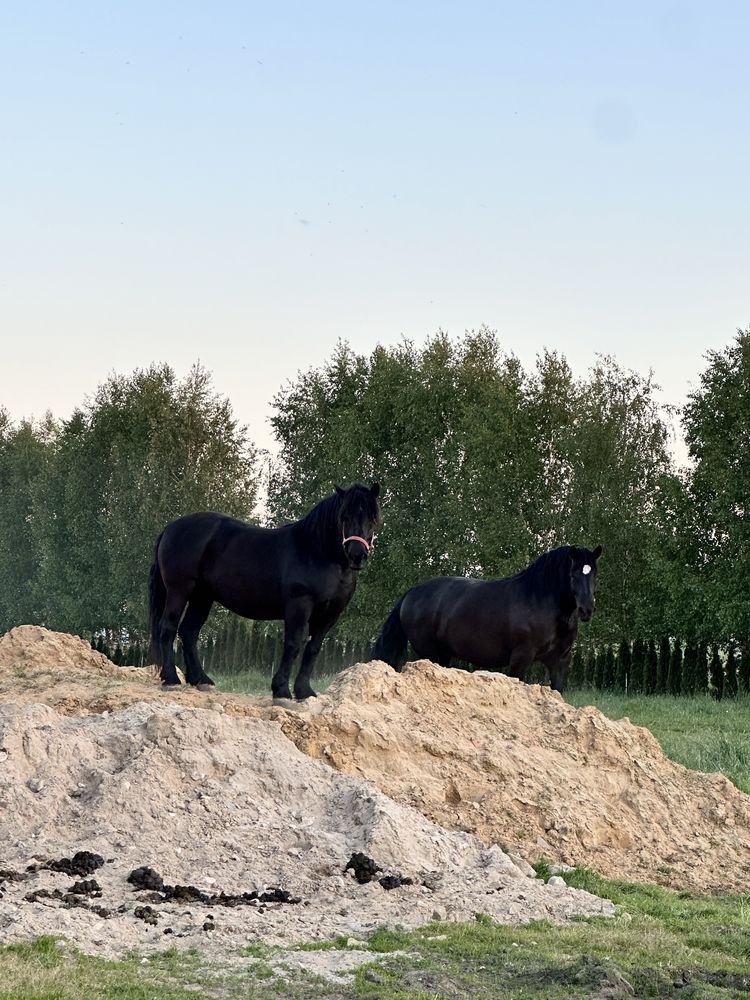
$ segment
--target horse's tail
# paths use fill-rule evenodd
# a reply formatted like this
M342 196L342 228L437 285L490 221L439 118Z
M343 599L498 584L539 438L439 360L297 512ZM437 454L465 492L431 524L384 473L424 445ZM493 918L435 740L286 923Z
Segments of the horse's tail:
M149 628L151 661L158 666L162 666L162 660L160 644L160 625L166 602L166 589L158 563L158 551L163 532L157 540L154 553L154 559L150 569L149 578Z
M375 643L372 654L373 659L381 660L400 670L407 650L408 640L401 621L401 609L405 596L404 594L395 606L386 620L378 638Z

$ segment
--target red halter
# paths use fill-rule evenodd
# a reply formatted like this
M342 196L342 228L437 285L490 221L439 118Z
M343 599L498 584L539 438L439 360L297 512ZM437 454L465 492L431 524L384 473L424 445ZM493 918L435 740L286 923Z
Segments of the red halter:
M351 536L343 537L342 546L351 541L356 541L360 542L364 545L368 555L371 554L374 549L374 537L372 543L367 541L366 539L360 536L353 535Z

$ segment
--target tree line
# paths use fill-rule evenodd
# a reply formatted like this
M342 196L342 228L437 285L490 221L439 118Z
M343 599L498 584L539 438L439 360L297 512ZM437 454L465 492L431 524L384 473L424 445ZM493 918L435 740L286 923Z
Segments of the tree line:
M617 647L610 645L580 647L574 652L568 682L571 687L650 695L685 695L708 694L717 699L736 696L750 688L750 658L739 656L732 645L723 650L715 643L691 640L686 642L663 635L659 641L637 637L632 643L624 638Z
M662 407L652 375L625 370L613 357L600 357L588 372L576 376L561 353L545 351L528 371L486 328L454 340L440 332L421 346L408 341L362 355L343 342L323 365L297 374L274 397L272 419L279 455L272 461L260 454L205 370L197 366L182 380L165 364L108 379L67 420L14 421L0 408L0 631L26 621L132 646L145 631L147 573L157 535L170 519L193 510L212 509L271 524L298 518L337 484L377 478L384 487L382 531L352 604L337 626L337 637L350 645L370 642L400 594L421 579L446 574L498 577L517 571L557 543L602 545L597 614L582 630L580 673L592 651L627 644L635 657L635 638L659 648L663 634L687 650L719 648L719 660L750 663L750 595L745 585L750 549L746 512L750 465L750 331L740 331L724 349L709 352L696 387L681 409ZM670 446L679 427L691 456L687 468L676 467ZM213 613L209 641L228 628L228 615Z

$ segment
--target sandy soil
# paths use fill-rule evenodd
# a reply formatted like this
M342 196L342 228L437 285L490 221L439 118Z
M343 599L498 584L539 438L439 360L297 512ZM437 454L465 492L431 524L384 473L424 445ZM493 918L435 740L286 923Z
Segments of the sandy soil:
M447 670L424 661L409 664L401 675L382 663L362 664L340 674L327 693L302 713L288 714L282 721L283 730L301 749L344 772L368 778L390 797L416 808L443 827L473 833L486 843L499 843L535 860L541 854L554 861L588 866L609 877L656 882L679 888L719 891L746 890L750 869L750 799L722 775L694 772L666 758L652 733L628 720L611 721L591 706L576 710L550 689L521 683L503 675Z
M222 711L140 702L113 713L65 716L43 704L0 705L0 935L3 940L24 940L43 933L60 933L87 952L118 956L131 948L207 946L230 955L249 940L288 944L343 935L359 938L381 925L415 927L433 919L466 921L483 912L499 922L523 922L540 917L560 921L584 914L612 913L612 904L569 887L544 885L524 863L468 834L443 830L414 809L391 801L368 781L343 774L300 752L275 723L253 718L234 718ZM192 885L209 896L283 890L299 902L251 900L230 908L217 899L167 900L128 883L128 874L144 865L155 869L169 885ZM363 852L376 861L384 874L411 878L413 882L388 890L375 880L361 885L344 871L353 852ZM37 866L84 850L101 856L103 864L79 877ZM85 905L70 907L69 891L80 878L97 880L102 896L83 898ZM139 919L136 907L148 905L156 912L155 925Z
M75 879L43 869L24 883L0 879L0 938L25 937L57 928L87 949L111 954L133 945L196 944L210 935L216 949L246 940L292 941L339 934L358 937L379 924L419 925L432 917L463 919L483 911L500 920L557 919L601 910L601 901L530 878L522 858L586 864L608 876L659 882L678 888L745 891L750 870L750 800L722 776L694 773L668 760L648 730L607 719L594 708L574 709L552 692L498 675L445 670L423 661L398 674L382 663L361 664L342 673L325 695L301 705L186 688L164 693L150 671L117 667L78 638L23 625L0 639L0 831L3 835L0 868L21 871L30 863L88 849L110 860L96 873L103 895L90 903L121 912L106 918L51 898L28 904L23 897L38 888L67 890ZM303 903L213 909L215 930L205 931L206 907L150 903L159 913L156 928L134 917L134 906L146 905L125 879L139 865L155 867L166 880L231 893L277 885L299 896ZM341 870L354 850L368 853L390 874L409 875L416 884L386 891L376 882L361 886Z

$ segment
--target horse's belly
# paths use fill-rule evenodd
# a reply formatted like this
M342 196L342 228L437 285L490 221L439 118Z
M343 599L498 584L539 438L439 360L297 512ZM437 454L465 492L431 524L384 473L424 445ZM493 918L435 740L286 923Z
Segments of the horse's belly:
M251 605L240 603L231 603L218 600L218 602L232 612L238 615L249 619L261 621L274 620L283 620L285 616L283 607L271 605L263 605L255 603Z
M213 594L218 602L229 610L241 616L256 620L275 620L284 618L284 604L280 597L272 593L260 593L256 591L249 593L247 589L236 589L229 587L222 587Z
M494 630L481 627L444 629L444 641L450 648L454 656L471 663L481 669L495 669L508 665L512 646L504 637L498 636Z

